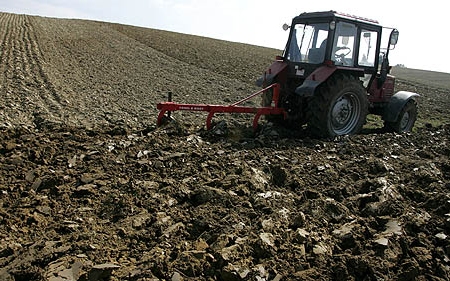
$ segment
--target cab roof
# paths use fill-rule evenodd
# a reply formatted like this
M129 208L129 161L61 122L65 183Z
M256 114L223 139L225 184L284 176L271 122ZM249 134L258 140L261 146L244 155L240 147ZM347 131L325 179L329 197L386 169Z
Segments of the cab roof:
M342 13L330 10L331 11L315 12L306 12L302 13L294 18L293 21L295 23L303 23L306 21L317 21L325 18L332 19L344 19L348 21L360 22L362 23L374 25L378 25L379 27L379 22L376 20L366 18L348 14L344 13Z

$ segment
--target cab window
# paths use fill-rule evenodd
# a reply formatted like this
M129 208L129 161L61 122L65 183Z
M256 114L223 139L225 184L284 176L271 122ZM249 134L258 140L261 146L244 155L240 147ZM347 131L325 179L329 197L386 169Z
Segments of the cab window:
M290 43L287 50L287 59L293 62L320 63L324 61L326 43L326 39L328 36L328 23L314 23L310 24L297 24L293 27L292 36Z
M357 29L356 25L351 23L341 22L337 22L331 58L335 63L335 65L354 66L355 41L356 42Z
M375 65L376 53L376 43L378 39L378 33L374 31L364 30L362 30L360 36L359 52L358 59L358 65L363 66L373 67Z

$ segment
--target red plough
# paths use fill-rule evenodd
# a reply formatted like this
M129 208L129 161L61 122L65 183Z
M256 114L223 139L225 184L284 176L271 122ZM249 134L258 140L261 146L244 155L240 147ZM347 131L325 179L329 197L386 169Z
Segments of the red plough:
M275 83L237 102L230 105L219 105L197 104L184 104L172 102L170 94L168 102L162 102L157 104L157 109L160 110L157 121L157 125L159 126L163 123L163 119L165 114L170 118L171 112L180 110L187 111L202 111L209 112L206 121L206 127L208 130L212 128L211 121L215 113L250 113L255 114L253 121L253 129L256 130L258 126L258 121L261 115L283 115L286 119L286 112L284 108L278 107L279 94L280 90L280 84ZM256 96L260 95L271 88L273 88L272 102L273 106L267 107L259 107L239 106L244 102Z

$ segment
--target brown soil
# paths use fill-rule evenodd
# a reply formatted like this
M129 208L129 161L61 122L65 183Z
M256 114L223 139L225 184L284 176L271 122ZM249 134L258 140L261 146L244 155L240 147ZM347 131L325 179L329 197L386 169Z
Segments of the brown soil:
M203 128L205 116L201 113L175 113L179 121L156 129L156 103L165 100L168 92L173 92L176 101L226 104L244 97L257 89L252 83L277 54L276 50L149 29L90 21L56 19L0 13L0 131L0 280L361 280L450 280L450 153L449 90L399 79L397 89L421 93L418 125L413 133L400 135L383 133L372 126L377 120L372 118L361 135L327 140L312 139L300 131L289 131L261 122L262 129L255 135L251 129L251 116L217 116L215 128L207 133Z

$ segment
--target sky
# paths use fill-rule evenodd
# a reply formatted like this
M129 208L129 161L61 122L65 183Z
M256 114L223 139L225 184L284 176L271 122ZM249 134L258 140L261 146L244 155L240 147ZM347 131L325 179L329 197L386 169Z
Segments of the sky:
M413 1L378 0L374 1L350 0L317 0L313 1L289 0L277 0L273 1L263 0L0 0L0 11L23 14L62 18L86 19L112 22L198 35L212 38L280 49L284 49L289 34L281 29L284 23L290 23L293 17L303 12L326 11L332 10L377 20L384 26L397 28L400 34L396 49L390 52L390 65L402 64L406 67L450 73L450 56L445 54L449 49L445 30L447 13L442 0Z

